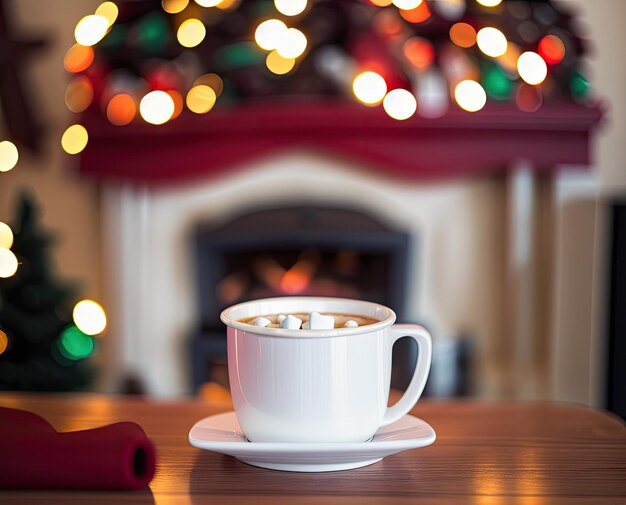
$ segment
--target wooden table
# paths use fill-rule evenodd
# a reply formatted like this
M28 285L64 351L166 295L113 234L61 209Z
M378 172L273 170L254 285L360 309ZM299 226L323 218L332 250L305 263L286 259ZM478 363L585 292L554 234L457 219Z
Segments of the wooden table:
M323 474L299 474L271 471L250 467L230 457L193 448L187 442L188 429L200 418L225 410L224 406L191 401L161 403L136 399L83 395L34 395L0 394L0 405L33 411L47 418L59 430L77 430L122 420L131 420L140 423L157 446L159 468L149 490L134 492L78 492L72 491L30 492L0 492L0 504L144 503L157 505L207 503L242 504L390 504L470 504L483 505L518 504L529 505L558 504L576 505L580 504L601 505L626 504L626 428L621 421L603 412L572 405L537 403L420 402L413 412L436 428L438 439L434 445L389 457L378 463L361 469Z

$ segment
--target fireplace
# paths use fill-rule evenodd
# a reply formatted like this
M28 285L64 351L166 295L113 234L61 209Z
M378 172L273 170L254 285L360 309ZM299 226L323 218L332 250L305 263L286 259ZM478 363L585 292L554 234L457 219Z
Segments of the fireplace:
M400 321L404 319L410 251L415 245L406 231L397 230L366 212L355 208L317 204L285 204L251 208L222 223L203 223L193 231L197 277L199 327L192 337L191 349L194 390L211 377L212 370L226 359L225 333L218 314L225 308L235 303L264 297L300 295L341 297L363 299L384 304L394 308ZM417 351L408 339L399 343L395 349L393 384L402 388L407 385Z

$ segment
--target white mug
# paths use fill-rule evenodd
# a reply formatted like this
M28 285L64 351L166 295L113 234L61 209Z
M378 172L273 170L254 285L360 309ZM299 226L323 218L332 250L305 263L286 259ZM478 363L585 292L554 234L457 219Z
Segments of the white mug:
M395 422L411 410L421 395L430 369L432 351L431 336L419 325L394 325L396 315L392 310L382 305L363 301L321 297L285 297L259 300L238 304L223 311L220 318L228 327L228 363L230 387L237 419L248 440L255 442L361 442L371 439L380 427ZM314 313L352 314L373 318L378 322L355 328L337 328L330 330L294 330L254 326L240 321L245 318L274 314ZM402 398L393 406L387 407L391 379L392 347L395 341L404 336L412 337L418 344L418 359L412 379Z

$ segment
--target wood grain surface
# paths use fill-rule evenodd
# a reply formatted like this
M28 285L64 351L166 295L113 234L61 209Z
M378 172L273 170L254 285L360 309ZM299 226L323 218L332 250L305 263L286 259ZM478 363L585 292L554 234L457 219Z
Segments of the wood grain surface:
M356 470L318 474L302 474L271 471L248 466L231 457L196 449L187 443L188 431L197 420L228 409L221 405L192 401L160 402L129 398L82 395L34 395L0 394L0 405L33 411L45 417L60 431L90 428L122 420L137 421L157 445L158 470L148 490L137 492L16 492L0 492L0 504L55 503L154 503L158 505L208 503L241 504L364 504L469 504L486 505L515 504L534 505L553 504L626 505L626 428L622 421L603 412L573 405L541 403L420 402L412 412L435 427L438 438L434 445L391 456L374 465Z

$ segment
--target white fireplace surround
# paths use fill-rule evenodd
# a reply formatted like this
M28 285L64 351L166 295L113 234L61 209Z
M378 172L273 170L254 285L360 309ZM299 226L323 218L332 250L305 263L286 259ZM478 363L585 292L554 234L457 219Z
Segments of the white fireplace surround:
M189 339L197 322L196 285L191 233L198 222L228 220L234 213L262 204L301 201L323 204L351 204L381 218L397 229L411 233L416 247L411 254L407 317L430 328L436 345L461 333L474 337L476 383L480 394L486 397L559 397L559 383L564 382L579 364L560 356L558 362L548 356L548 378L538 373L532 388L522 383L511 389L511 383L534 367L527 350L519 344L519 335L507 334L506 305L510 290L506 274L512 260L521 254L522 273L531 250L511 251L510 244L525 244L528 217L532 215L532 191L528 193L529 172L521 171L505 183L501 175L426 184L390 178L343 159L305 151L293 151L251 163L225 176L160 187L108 183L103 187L104 261L105 286L110 325L103 350L104 390L116 390L121 376L136 375L145 385L149 394L163 398L190 393ZM580 389L560 396L588 403L595 397L589 393L592 369ZM582 352L593 348L591 325L577 345ZM591 191L588 175L582 184L586 198ZM552 345L559 347L559 335L552 332ZM556 314L568 309L560 306L556 295ZM524 285L514 288L524 294ZM555 287L560 282L555 273Z

